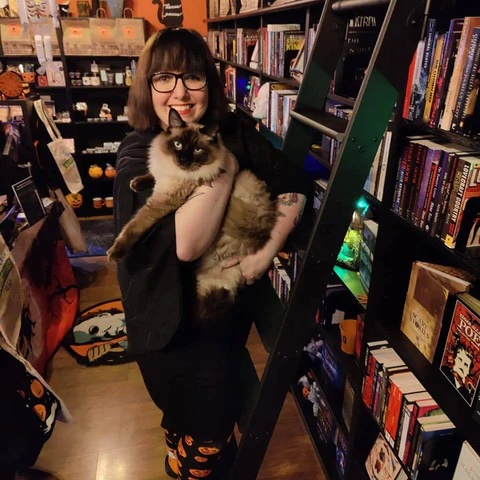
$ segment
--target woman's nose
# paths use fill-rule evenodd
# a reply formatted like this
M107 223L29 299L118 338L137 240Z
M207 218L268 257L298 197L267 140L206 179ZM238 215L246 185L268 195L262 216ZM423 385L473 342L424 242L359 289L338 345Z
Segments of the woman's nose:
M173 92L175 97L180 99L185 98L188 94L188 89L186 89L181 78L177 79L177 83Z

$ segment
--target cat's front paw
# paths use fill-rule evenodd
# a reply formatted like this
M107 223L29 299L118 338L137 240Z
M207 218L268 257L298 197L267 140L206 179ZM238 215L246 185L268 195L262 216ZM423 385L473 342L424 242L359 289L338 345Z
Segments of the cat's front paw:
M117 262L121 260L126 255L128 251L128 247L125 243L120 240L120 241L117 239L110 249L108 249L106 253L109 261Z
M131 190L137 193L140 191L140 186L138 178L135 178L130 181L129 186Z

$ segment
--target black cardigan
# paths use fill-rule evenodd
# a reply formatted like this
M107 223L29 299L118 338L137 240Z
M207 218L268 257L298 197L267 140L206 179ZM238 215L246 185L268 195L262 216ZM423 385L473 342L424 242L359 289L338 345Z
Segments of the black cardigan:
M127 324L130 354L139 354L162 349L169 343L181 324L189 318L188 306L193 304L189 299L194 293L194 263L180 262L176 255L175 229L174 214L170 214L158 222L134 247L127 257L118 264L118 275ZM250 169L269 186L272 198L280 194L293 192L306 194L308 184L301 170L293 165L288 159L249 124L241 120L234 114L228 114L221 123L220 132L225 145L236 157L241 169ZM152 139L158 132L131 132L123 141L118 150L117 171L114 184L114 221L117 234L138 208L144 204L151 191L136 194L129 189L130 179L147 171L147 150Z

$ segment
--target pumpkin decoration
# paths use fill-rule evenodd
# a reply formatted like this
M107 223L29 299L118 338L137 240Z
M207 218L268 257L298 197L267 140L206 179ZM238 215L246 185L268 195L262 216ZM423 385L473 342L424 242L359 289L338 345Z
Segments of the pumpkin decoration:
M69 203L71 207L75 209L81 207L83 202L83 198L81 194L77 193L69 193L66 197L67 202Z
M204 470L200 469L189 469L189 473L194 476L200 478L204 478L208 476L209 476L212 471L213 470L209 470L205 469Z
M216 447L200 446L198 449L198 451L204 455L212 455L216 454L220 452L220 449Z
M45 406L41 404L38 404L33 407L33 410L36 414L41 420L41 421L45 421L45 420L47 416L47 411Z
M104 172L106 177L111 178L115 177L116 173L116 169L109 163L106 164L105 172Z
M91 164L88 170L88 173L90 177L95 179L100 178L103 176L103 172L102 168L97 165L98 164L93 164L92 166Z
M44 395L44 388L40 381L39 381L35 378L31 383L31 384L30 388L32 393L35 397L40 398Z

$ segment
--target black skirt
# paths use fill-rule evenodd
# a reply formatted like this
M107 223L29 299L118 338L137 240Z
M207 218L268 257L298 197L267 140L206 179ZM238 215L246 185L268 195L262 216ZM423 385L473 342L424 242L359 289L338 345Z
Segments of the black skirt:
M147 389L152 399L163 414L162 427L178 434L188 434L203 440L221 439L230 435L241 412L244 393L240 391L238 378L239 361L239 353L243 350L251 325L249 288L245 288L235 306L235 312L228 321L224 320L219 324L198 330L183 326L168 346L161 350L136 355L135 359L139 366Z

